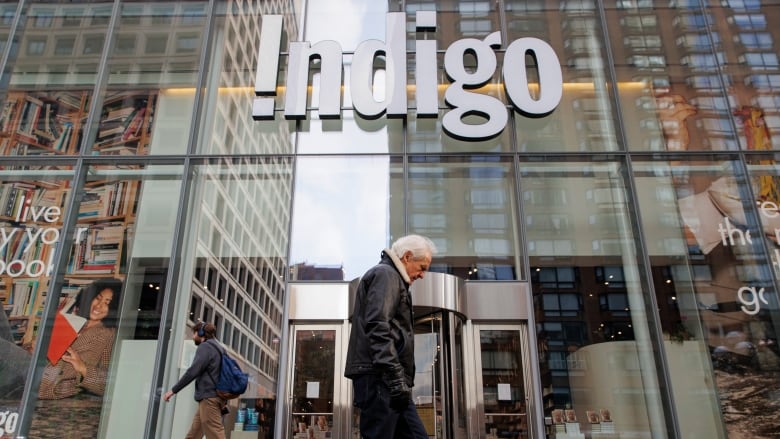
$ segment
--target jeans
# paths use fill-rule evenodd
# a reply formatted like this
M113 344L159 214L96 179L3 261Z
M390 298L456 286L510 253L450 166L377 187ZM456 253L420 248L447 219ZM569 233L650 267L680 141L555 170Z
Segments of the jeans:
M389 390L379 375L367 374L353 378L354 405L360 409L360 431L362 439L428 439L428 435L417 412L415 404L410 398L405 408L398 410L390 406Z

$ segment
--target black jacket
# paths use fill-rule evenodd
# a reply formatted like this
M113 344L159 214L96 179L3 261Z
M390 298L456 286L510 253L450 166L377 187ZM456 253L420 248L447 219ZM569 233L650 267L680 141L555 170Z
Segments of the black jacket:
M365 273L358 284L352 318L352 324L344 375L349 378L366 374L380 374L398 365L403 368L408 387L412 387L415 375L414 354L414 336L412 302L409 290L409 278L400 260L391 255L390 250L384 250L380 262Z

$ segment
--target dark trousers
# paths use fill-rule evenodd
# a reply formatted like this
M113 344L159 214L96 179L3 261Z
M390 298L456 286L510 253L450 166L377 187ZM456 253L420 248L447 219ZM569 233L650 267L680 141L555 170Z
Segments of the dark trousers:
M379 375L363 375L353 378L353 389L354 405L360 409L360 431L362 439L428 439L428 435L417 412L416 407L411 398L405 408L398 410L390 407L389 391Z
M12 335L10 327L4 310L0 307L0 399L12 400L21 398L31 357L30 353L15 344Z

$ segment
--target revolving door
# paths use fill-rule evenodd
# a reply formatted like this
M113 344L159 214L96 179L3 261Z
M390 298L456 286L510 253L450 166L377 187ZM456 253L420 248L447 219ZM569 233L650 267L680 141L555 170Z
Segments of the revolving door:
M416 319L415 324L415 362L416 368L415 381L412 396L429 438L445 438L464 437L467 426L465 402L465 386L462 342L464 320L455 313L439 311Z
M543 430L537 401L527 395L539 394L537 374L533 369L535 350L530 347L527 318L527 293L519 283L465 283L456 277L430 272L423 280L416 281L412 287L415 321L415 384L412 397L429 438L443 439L500 438L528 439L535 436L534 432ZM294 285L291 290L289 368L283 393L285 402L277 411L277 437L300 439L344 438L359 439L359 411L352 406L352 381L343 377L350 327L349 318L353 297L347 284L308 284Z

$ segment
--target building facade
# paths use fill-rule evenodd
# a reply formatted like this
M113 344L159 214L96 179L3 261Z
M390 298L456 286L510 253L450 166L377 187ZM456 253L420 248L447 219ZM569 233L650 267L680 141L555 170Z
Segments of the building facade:
M779 261L780 257L780 67L780 2L739 0L582 0L560 1L351 0L45 1L0 2L0 404L0 437L58 438L65 437L150 438L183 437L196 408L191 385L166 404L161 397L187 369L193 358L192 326L199 321L215 323L220 340L251 376L248 392L232 402L225 424L231 438L357 438L357 412L352 409L350 382L342 376L353 283L396 238L412 232L430 237L439 249L426 279L414 283L416 384L413 396L430 438L765 438L780 432ZM96 294L106 302L105 314L92 311Z

